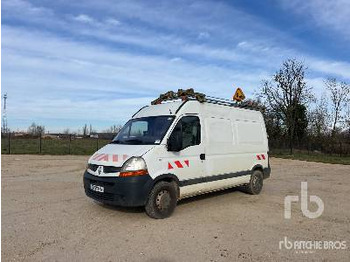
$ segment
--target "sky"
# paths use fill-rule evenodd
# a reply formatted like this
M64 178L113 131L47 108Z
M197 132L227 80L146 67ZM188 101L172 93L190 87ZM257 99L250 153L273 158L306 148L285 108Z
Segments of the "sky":
M167 91L192 87L197 91L217 97L231 98L236 88L241 87L248 98L253 98L263 79L270 79L285 59L294 58L304 62L308 68L306 76L308 84L320 98L324 93L324 79L334 77L341 81L350 82L350 0L317 0L214 1L198 0L169 1L91 0L84 1L20 0L3 0L1 4L2 25L1 30L2 48L1 75L1 94L8 93L7 115L9 127L13 130L25 130L33 122L45 126L47 131L60 132L67 128L75 132L86 123L101 131L114 124L123 124L140 108Z

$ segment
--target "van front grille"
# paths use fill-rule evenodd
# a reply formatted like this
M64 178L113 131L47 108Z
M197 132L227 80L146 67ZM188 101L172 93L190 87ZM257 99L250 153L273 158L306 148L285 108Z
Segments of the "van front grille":
M101 201L114 201L114 195L110 193L101 193L93 191L90 189L86 189L86 194L90 197L96 200Z
M107 166L103 166L103 169L104 173L115 173L120 172L121 168L122 167ZM100 165L92 164L88 164L88 168L91 170L95 172Z
M99 180L98 182L98 180L88 179L89 183L92 184L105 187L109 187L107 186L113 187L115 183L111 182L107 182Z

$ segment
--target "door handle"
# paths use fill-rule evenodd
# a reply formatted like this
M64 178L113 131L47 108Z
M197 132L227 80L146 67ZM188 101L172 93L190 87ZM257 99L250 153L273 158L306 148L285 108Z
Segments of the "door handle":
M200 158L201 160L205 160L205 154L200 154Z

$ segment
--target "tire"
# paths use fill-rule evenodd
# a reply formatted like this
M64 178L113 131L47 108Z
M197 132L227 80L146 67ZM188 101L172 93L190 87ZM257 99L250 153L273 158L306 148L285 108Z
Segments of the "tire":
M145 210L148 216L152 218L159 219L163 219L169 217L173 212L176 206L177 202L177 196L178 192L176 182L171 182L161 181L155 184L149 195L147 202L145 206Z
M262 171L258 170L254 170L251 176L250 182L242 187L242 191L253 195L257 195L261 192L263 185L263 175Z

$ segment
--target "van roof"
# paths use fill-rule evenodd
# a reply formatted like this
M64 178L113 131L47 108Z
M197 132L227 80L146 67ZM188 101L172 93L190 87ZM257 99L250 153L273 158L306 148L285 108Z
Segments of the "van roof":
M182 108L186 111L189 110L193 113L197 113L207 107L200 107L200 105L211 105L216 108L217 105L221 110L225 108L226 113L229 108L233 109L237 109L242 112L249 111L255 111L260 114L259 110L255 108L241 106L237 106L234 104L230 104L226 101L218 101L220 102L210 100L200 103L198 100L190 99L185 101L179 100L173 100L167 101L157 104L146 106L143 107L132 116L132 118L137 118L150 116L169 115L176 115ZM212 106L208 108L213 108ZM187 106L183 105L187 104Z
M176 115L177 111L181 106L184 102L180 100L178 101L170 101L168 102L155 105L151 105L142 107L142 108L133 115L133 118L137 118L149 116L168 115Z

